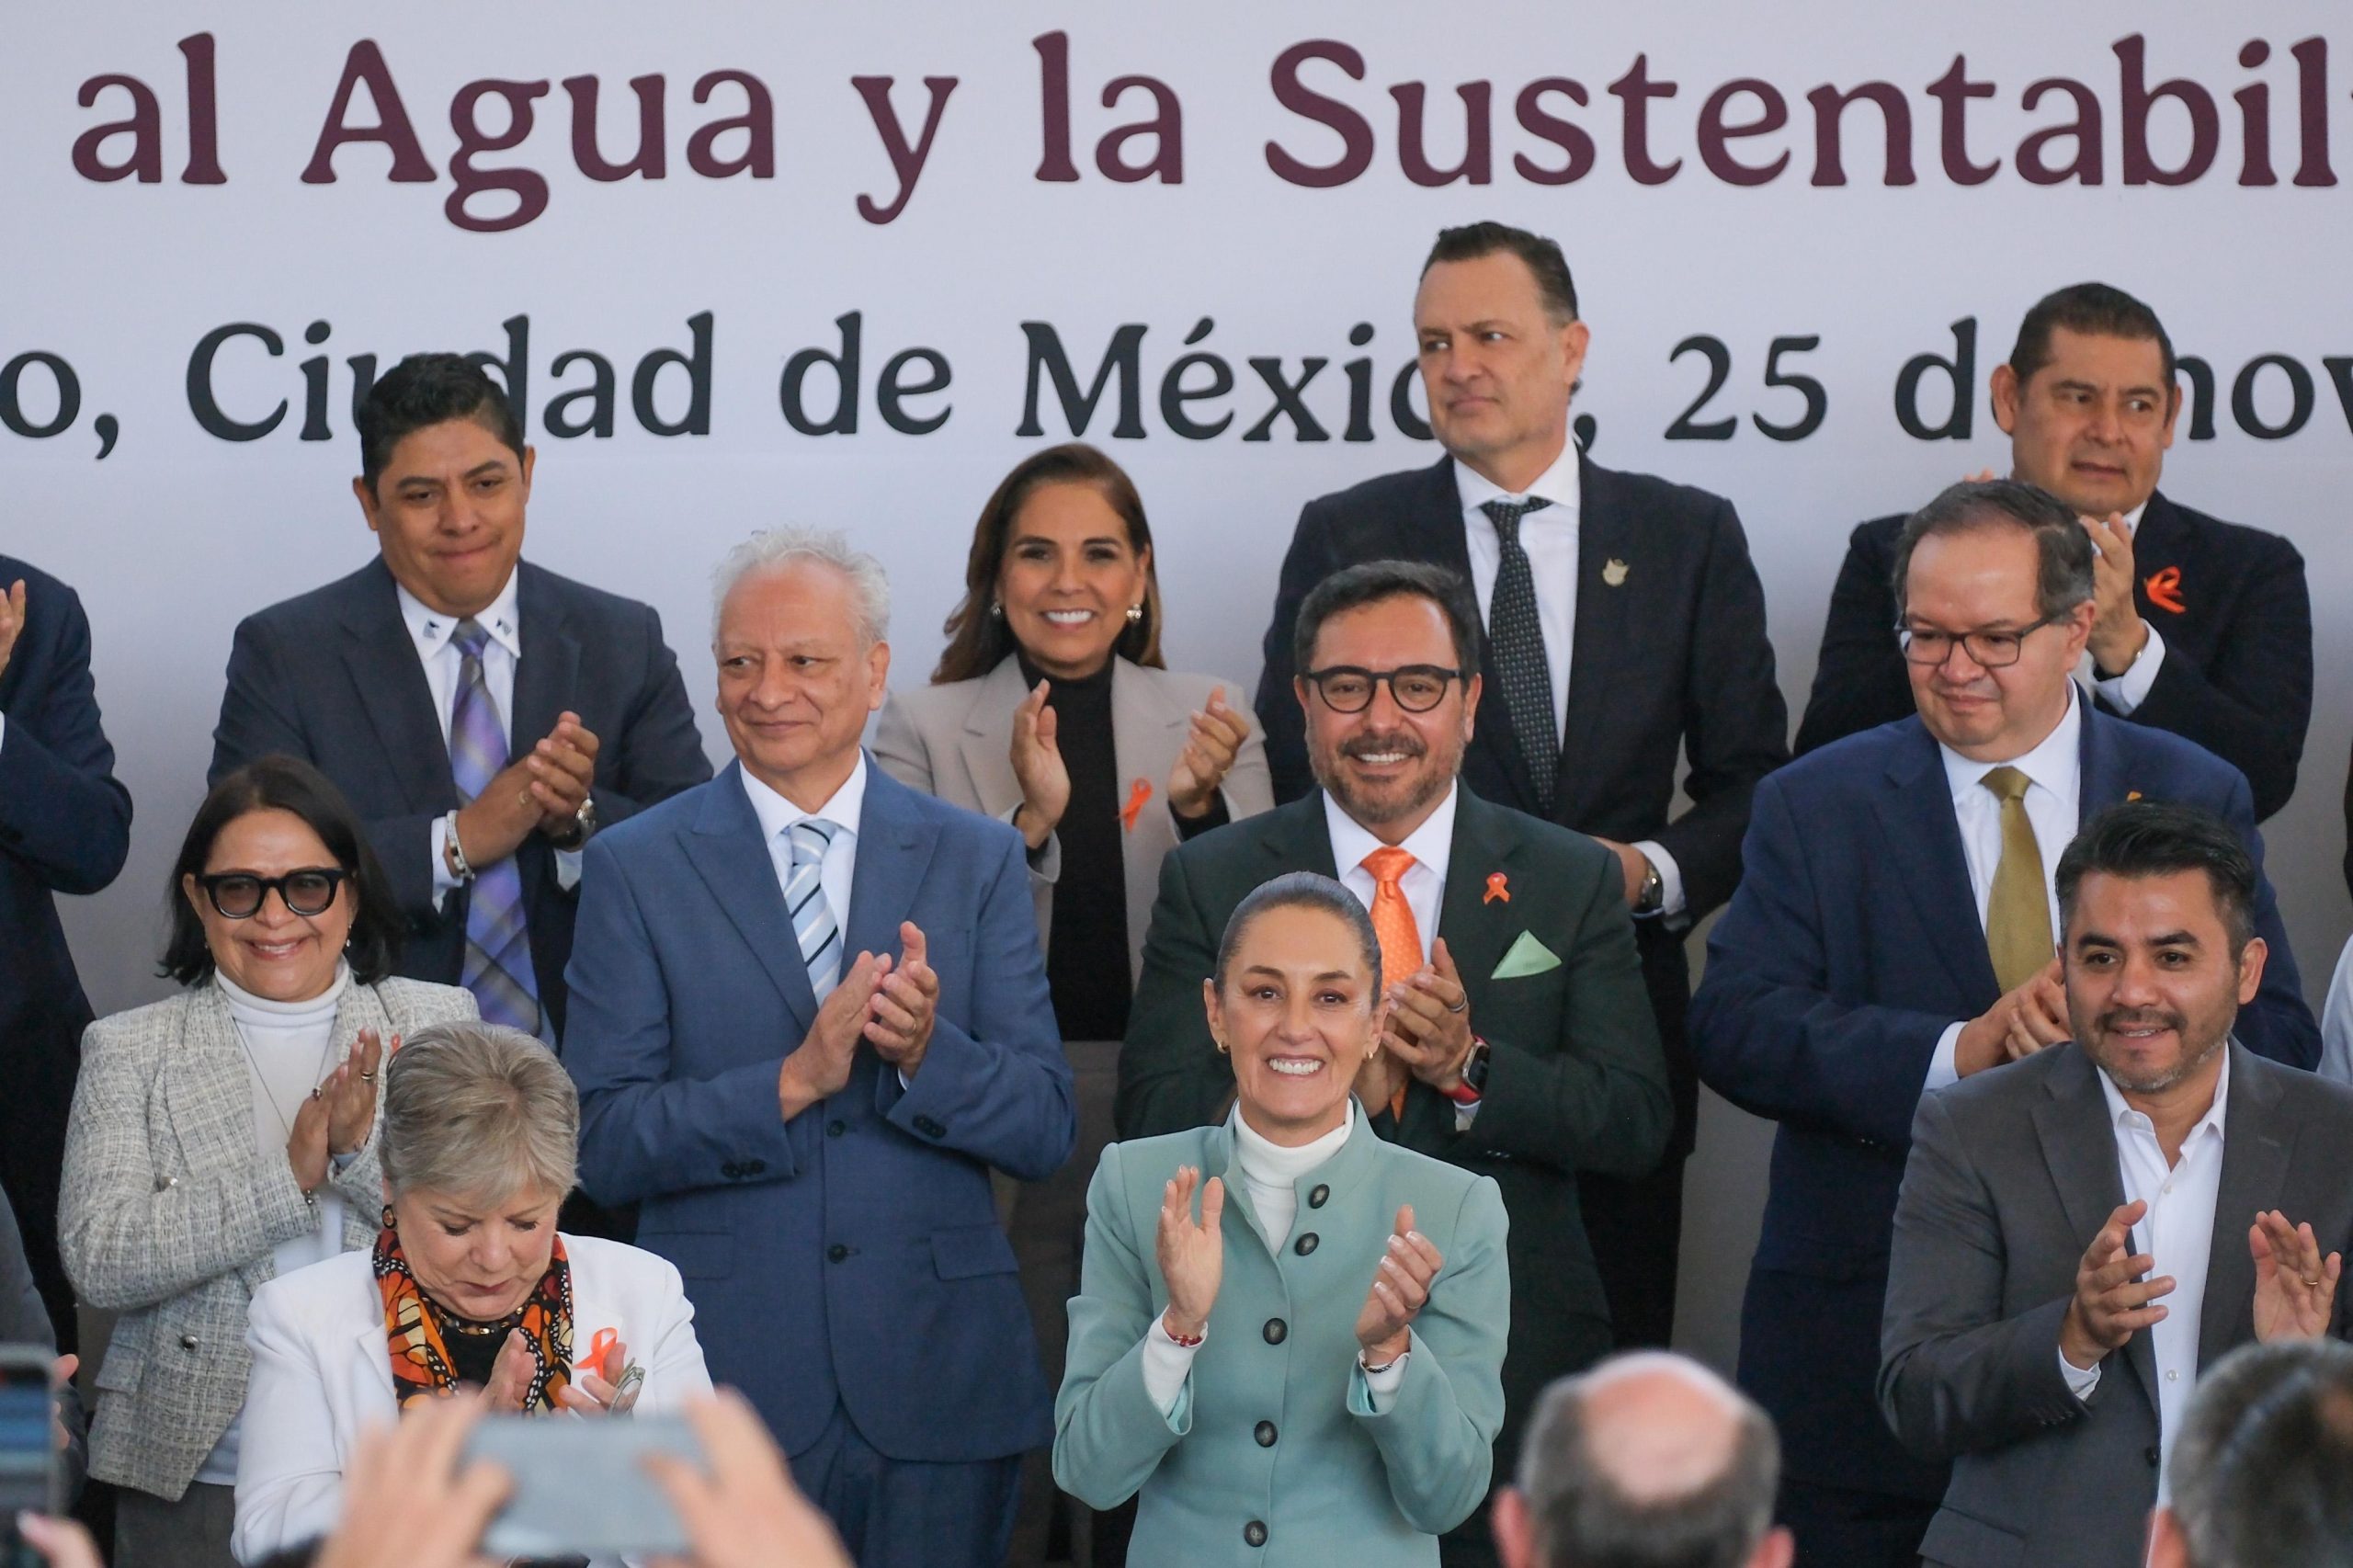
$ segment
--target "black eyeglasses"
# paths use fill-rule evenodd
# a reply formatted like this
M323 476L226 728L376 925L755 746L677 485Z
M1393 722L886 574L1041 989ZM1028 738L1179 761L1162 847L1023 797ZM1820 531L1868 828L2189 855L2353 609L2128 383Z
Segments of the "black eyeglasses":
M1386 682L1397 708L1411 714L1428 711L1442 702L1449 684L1463 677L1460 668L1414 664L1385 671L1342 665L1302 673L1301 678L1313 686L1327 707L1339 713L1358 713L1369 707L1379 686Z
M203 874L194 878L218 914L227 919L244 919L257 915L268 892L275 890L289 911L298 916L313 917L323 914L335 903L340 883L351 874L344 868L301 868L275 878L264 878L246 872Z
M1985 669L2007 667L2018 662L2024 639L2036 631L2069 619L2065 616L2045 617L2017 630L1990 630L1959 633L1898 625L1895 631L1905 660L1914 665L1931 667L1943 665L1949 659L1956 642L1965 650L1972 662Z

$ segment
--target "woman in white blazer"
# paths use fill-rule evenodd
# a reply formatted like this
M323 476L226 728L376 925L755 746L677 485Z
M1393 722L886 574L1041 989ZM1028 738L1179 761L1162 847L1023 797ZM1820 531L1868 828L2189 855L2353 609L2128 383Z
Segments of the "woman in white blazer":
M117 1486L117 1568L226 1568L247 1374L246 1309L252 1290L272 1278L369 1242L381 1199L376 1079L382 1056L405 1032L476 1014L465 990L391 977L404 926L390 885L347 801L313 767L272 756L224 777L197 811L174 869L165 971L185 986L176 996L97 1021L86 1031L69 1126L59 1221L63 1257L84 1303L119 1313L97 1375L90 1472Z
M235 1500L234 1554L248 1565L327 1533L339 1517L345 1468L366 1428L395 1420L403 1403L478 1384L496 1411L596 1416L669 1409L711 1388L678 1273L665 1259L623 1244L556 1233L556 1211L575 1180L578 1109L574 1084L548 1048L518 1029L472 1022L426 1029L408 1040L386 1068L381 1165L386 1202L375 1244L275 1281L254 1295L249 1336L254 1363Z
M1025 837L1052 1002L1074 1074L1079 1119L1078 1145L1059 1176L1012 1193L1009 1225L1049 1372L1058 1375L1067 1328L1063 1304L1076 1288L1087 1176L1110 1135L1117 1061L1165 856L1181 841L1273 805L1264 751L1237 687L1211 676L1166 671L1160 652L1161 604L1149 526L1136 487L1114 461L1092 447L1074 442L1036 452L1008 472L981 511L967 562L967 594L945 624L950 641L926 688L894 690L874 724L875 760L901 782L1012 824ZM1042 1452L1026 1470L1014 1556L1042 1556L1051 1488Z

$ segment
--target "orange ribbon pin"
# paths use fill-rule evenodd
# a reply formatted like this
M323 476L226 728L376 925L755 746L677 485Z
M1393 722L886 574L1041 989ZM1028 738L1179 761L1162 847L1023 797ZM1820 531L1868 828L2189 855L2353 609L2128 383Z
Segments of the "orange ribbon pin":
M2151 604L2175 614L2186 614L2186 605L2179 595L2182 574L2179 565L2171 565L2154 573L2144 580L2143 586Z
M608 1382L618 1382L621 1369L615 1362L620 1348L618 1333L613 1327L598 1329L592 1338L588 1355L580 1364L584 1369L593 1370Z
M1483 903L1499 901L1509 903L1511 895L1507 886L1507 879L1505 873L1499 871L1488 874Z
M1153 794L1153 787L1147 779L1140 777L1132 781L1130 796L1119 812L1124 831L1132 831L1143 807Z

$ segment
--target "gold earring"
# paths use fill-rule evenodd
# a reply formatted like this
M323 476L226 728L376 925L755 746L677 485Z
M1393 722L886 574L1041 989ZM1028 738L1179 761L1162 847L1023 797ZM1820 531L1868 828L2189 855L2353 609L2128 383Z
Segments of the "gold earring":
M1222 1039L1213 1035L1213 1044L1220 1054L1227 1054L1229 1051L1228 1044Z

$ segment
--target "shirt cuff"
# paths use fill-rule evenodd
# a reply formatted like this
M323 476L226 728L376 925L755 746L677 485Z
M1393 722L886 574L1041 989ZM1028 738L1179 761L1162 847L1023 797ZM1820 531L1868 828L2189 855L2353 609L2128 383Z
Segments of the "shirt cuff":
M1146 1392L1154 1407L1165 1417L1172 1416L1189 1376L1191 1365L1199 1346L1179 1346L1165 1330L1165 1312L1156 1313L1143 1341L1142 1369Z
M1645 840L1634 843L1633 846L1648 859L1660 875L1662 901L1655 916L1665 920L1680 916L1686 910L1685 893L1678 865L1672 855L1657 842Z
M1213 795L1210 807L1199 818L1186 818L1169 807L1168 813L1174 824L1180 842L1186 842L1229 824L1233 820L1228 803L1222 790Z
M2080 1402L2087 1402L2097 1387L2101 1376L2102 1363L2097 1361L2090 1369L2078 1369L2065 1358L2064 1351L2057 1352L2063 1376L2071 1392Z
M2147 699L2165 654L2165 646L2156 630L2143 619L2143 624L2147 635L2146 642L2131 665L2119 676L2095 678L2096 691L2120 715L2128 716Z
M1957 1042L1966 1023L1958 1020L1947 1027L1937 1042L1923 1085L1923 1093L1941 1089L1958 1082L1960 1076L1957 1066Z
M582 861L585 846L581 849L554 851L559 889L567 892L575 889L580 880Z
M0 713L0 746L5 746L6 724L6 713Z
M429 848L432 859L433 904L437 912L441 910L448 895L462 884L449 869L447 848L450 819L446 813L434 819L429 828Z
M1468 1103L1453 1102L1455 1130L1458 1134L1467 1131L1472 1126L1483 1101L1480 1099Z
M1374 1413L1379 1414L1393 1401L1404 1380L1406 1363L1411 1354L1409 1349L1386 1367L1377 1371L1368 1369L1362 1369L1369 1397L1368 1402Z

